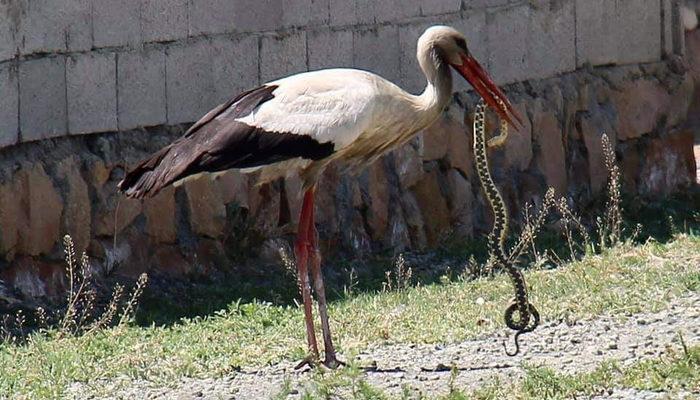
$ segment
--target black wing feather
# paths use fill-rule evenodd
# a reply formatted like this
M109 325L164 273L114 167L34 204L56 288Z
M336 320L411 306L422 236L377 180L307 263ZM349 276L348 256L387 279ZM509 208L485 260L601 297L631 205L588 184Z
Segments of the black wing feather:
M310 136L281 132L269 132L235 120L247 115L260 105L274 98L273 92L278 86L263 86L243 93L213 109L193 125L183 136L139 163L132 169L118 185L119 189L129 197L140 198L153 196L168 185L187 176L203 172L216 172L234 168L246 168L269 164L297 157L315 160L325 158L333 153L334 147L332 143L320 143Z

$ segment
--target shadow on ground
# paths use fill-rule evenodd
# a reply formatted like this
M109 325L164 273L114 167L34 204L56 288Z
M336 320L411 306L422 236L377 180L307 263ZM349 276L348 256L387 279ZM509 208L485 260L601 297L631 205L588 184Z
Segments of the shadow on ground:
M298 292L296 278L293 273L281 265L246 265L238 268L236 273L189 281L175 280L154 276L143 296L136 318L138 325L161 325L166 326L178 323L183 318L205 317L237 303L247 303L255 300L280 305L292 305L297 302ZM651 238L660 242L666 242L679 232L700 233L700 185L694 185L683 192L675 194L662 201L648 201L642 198L623 198L623 208L624 230L628 239L632 232L638 231L633 241L643 242ZM486 243L484 239L471 240L447 238L440 247L429 253L408 253L404 255L407 264L414 271L410 283L425 285L464 277L467 261L472 255L477 262L483 263L487 257ZM347 258L324 260L324 271L329 301L334 301L363 292L375 292L383 289L387 278L387 272L394 273L396 258L394 254L383 253L364 260L354 260ZM566 260L571 257L561 238L561 234L550 227L538 237L538 247L550 249ZM601 201L580 212L587 217L586 224L591 232L595 231L595 216L602 215L602 208L605 202ZM521 265L529 265L532 260L525 257L520 260ZM636 230L639 223L642 230Z

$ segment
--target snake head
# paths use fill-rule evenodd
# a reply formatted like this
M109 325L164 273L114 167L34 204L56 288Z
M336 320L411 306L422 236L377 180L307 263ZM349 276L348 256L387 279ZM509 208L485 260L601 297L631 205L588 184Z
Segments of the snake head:
M488 147L491 148L496 147L500 147L504 144L507 137L507 134L501 134L499 135L489 139L487 143Z

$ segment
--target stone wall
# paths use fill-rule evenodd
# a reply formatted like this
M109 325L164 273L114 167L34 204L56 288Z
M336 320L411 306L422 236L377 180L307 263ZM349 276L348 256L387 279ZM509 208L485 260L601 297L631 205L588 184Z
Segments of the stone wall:
M271 261L293 231L299 208L299 181L292 179L258 187L256 177L230 172L217 178L192 180L143 202L122 198L114 189L127 167L182 133L187 126L214 105L246 87L298 71L334 66L353 66L374 70L415 92L424 84L415 60L415 41L425 27L435 23L448 23L467 33L471 48L506 90L526 119L526 128L512 133L504 149L491 152L496 177L514 214L524 202L538 200L549 185L573 201L585 203L602 190L605 180L599 136L604 131L613 136L627 191L660 196L693 182L695 163L692 153L693 133L685 123L696 80L681 56L684 42L679 28L677 2L668 0L558 0L518 1L496 0L367 1L357 0L171 0L167 1L111 0L0 1L0 169L0 279L18 295L27 298L56 294L62 283L61 235L71 233L79 249L87 249L99 272L134 276L143 271L180 277L231 269L246 260ZM472 167L470 117L475 98L462 87L440 120L411 143L379 160L358 177L343 176L331 167L324 176L318 195L317 221L325 254L357 255L381 249L426 249L450 235L468 237L488 229L489 214Z
M471 48L500 84L549 77L588 65L629 64L659 61L663 54L671 53L680 40L673 29L674 1L664 0L306 0L2 0L0 10L0 147L60 136L133 129L137 127L191 122L239 91L291 73L335 66L351 66L372 70L414 92L425 84L415 59L416 39L427 26L438 23L450 24L467 34Z

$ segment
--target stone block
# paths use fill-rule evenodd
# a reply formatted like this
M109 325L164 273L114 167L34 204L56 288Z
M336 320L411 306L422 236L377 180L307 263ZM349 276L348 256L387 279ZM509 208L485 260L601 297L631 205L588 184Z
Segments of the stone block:
M59 2L51 0L31 0L33 1L17 2L9 6L16 15L15 27L17 40L22 54L45 53L69 50L73 51L88 50L92 46L91 23L91 6L89 0L66 0ZM20 8L19 11L13 8Z
M666 136L651 139L645 146L643 157L643 165L639 179L641 192L665 196L678 190L693 185L696 179L696 163L693 152L694 134L693 130L681 130L679 131L672 131Z
M623 64L650 62L661 60L661 37L660 0L638 0L636 1L617 1L617 8L618 21L616 25L618 29L618 63Z
M17 253L35 256L42 254L49 254L59 239L62 212L64 207L63 201L53 181L47 174L41 163L36 163L23 169L15 176L15 189L16 197L20 203L22 212L21 221L25 221L18 226L18 234Z
M237 7L235 15L234 24L237 31L250 32L270 31L278 29L282 25L283 13L282 2L279 0L238 0L234 2Z
M434 0L429 1L415 0L385 0L381 1L369 0L358 0L355 7L360 7L362 3L367 2L372 4L372 7L366 5L362 6L364 13L371 12L374 17L374 22L379 23L393 22L400 21L415 17L421 16L421 3L433 3ZM356 14L361 15L361 11L358 9Z
M500 84L512 82L527 78L528 72L528 34L530 22L530 9L527 4L513 7L486 12L486 18L489 56L488 67L494 80Z
M94 47L126 46L124 45L135 46L141 42L141 22L140 18L141 0L93 0L93 15Z
M653 131L661 117L667 114L672 99L668 92L660 85L652 81L646 80L640 80L623 83L619 90L612 94L612 102L616 108L617 119L616 123L620 140L626 140L640 137Z
M347 26L356 24L355 0L329 0L329 23L333 26Z
M166 123L165 62L165 51L158 49L120 53L117 58L118 118L119 130L132 129L141 126L152 126Z
M661 6L658 0L621 1L613 0L576 0L577 62L579 66L589 63L593 65L618 64L646 62L659 60L661 55L661 27L662 23L660 13Z
M172 47L167 50L166 57L167 118L169 124L176 124L195 121L216 105L212 95L215 91L211 73L211 65L210 60L211 48L208 41L198 41L184 46Z
M527 117L525 102L512 104L514 108L519 115L523 116L523 127L517 130L513 129L509 130L509 135L504 145L505 159L507 165L511 168L517 169L519 171L525 171L529 166L532 159L532 127L529 119Z
M283 13L282 22L284 27L298 27L324 25L328 24L330 12L329 8L330 0L282 0L283 8Z
M662 42L661 44L662 48L662 54L666 55L673 54L673 3L675 3L671 0L661 0L662 4L662 28L661 26Z
M0 2L0 61L14 58L17 53L16 35L15 34L18 28L21 13L20 2Z
M258 84L258 41L256 37L249 36L238 39L227 37L219 37L212 40L201 40L182 47L174 47L169 49L166 57L167 85L168 123L176 123L191 122L199 118L216 105L229 99L237 94Z
M115 54L87 53L68 58L66 64L68 125L68 130L72 134L117 130L117 101L116 78L116 59Z
M443 238L450 226L451 214L446 199L442 194L438 179L438 170L434 169L433 171L426 173L420 181L413 187L413 192L423 217L426 238L430 246L437 244L439 240Z
M236 1L226 0L191 0L189 7L189 35L194 36L204 34L214 34L234 31L234 21L237 10Z
M399 66L400 54L398 38L398 28L395 26L378 26L373 29L354 32L354 48L353 63L356 68L367 70L377 74L393 82L398 82L400 77Z
M259 82L258 76L259 62L258 37L248 35L239 39L232 39L228 37L214 38L211 43L211 71L214 84L214 92L211 100L216 104L224 102L242 92L257 86Z
M66 23L66 28L65 35L67 43L67 51L83 51L90 50L93 45L93 29L92 0L68 0L65 4L71 5L65 7Z
M481 9L491 7L496 7L505 5L510 3L514 3L514 0L463 0L463 4L466 9Z
M550 7L549 4L539 8L531 8L530 26L528 40L528 79L548 78L560 73L576 70L576 34L574 30L575 22L574 0L564 0L557 3L559 7Z
M554 188L558 196L566 195L567 186L566 165L566 158L563 139L563 131L555 114L545 109L545 107L540 105L540 107L536 107L533 118L533 132L535 147L534 159L539 171L543 173L548 187Z
M39 52L47 53L65 50L64 22L55 11L55 1L49 0L39 0L35 1L27 1L22 4L22 16L18 34L22 54L29 54Z
M189 32L191 36L203 34L213 34L237 31L238 32L255 32L273 30L280 27L282 23L283 9L281 1L277 0L192 0L189 6Z
M226 222L226 209L221 196L221 192L218 186L213 183L209 176L205 175L185 182L184 187L186 191L190 223L193 232L212 238L217 238L222 236Z
M375 240L380 240L384 238L388 227L389 217L389 206L391 202L390 195L390 189L387 183L388 179L386 175L385 164L381 159L368 166L368 182L367 191L370 199L369 212L367 222L371 237Z
M146 233L157 243L175 243L177 239L176 214L175 189L171 186L168 186L155 196L144 200L143 211L146 218Z
M353 64L353 32L348 30L326 30L310 31L307 32L308 60L309 69L312 70L335 67L351 67Z
M581 66L587 63L594 65L614 64L617 60L617 14L613 11L617 0L576 0L577 61L577 65Z
M0 93L3 93L0 97L0 148L18 143L18 137L19 97L19 92L17 71L15 67L8 64L0 65Z
M433 15L453 13L458 13L461 9L462 4L462 0L433 0L421 2L420 7L421 15L428 16Z
M65 185L64 198L64 211L62 214L62 227L61 231L71 236L74 242L77 255L86 250L91 238L91 204L88 187L80 172L80 165L75 156L70 156L59 162L57 167L58 177Z
M576 54L574 24L573 0L566 0L558 3L559 7L555 9L526 4L488 11L486 22L488 35L489 61L488 65L497 83L504 84L527 79L548 77L557 73L572 71L576 68Z
M23 61L19 66L20 96L20 128L22 141L31 141L64 135L67 131L66 84L66 62L63 56Z
M296 32L286 35L282 35L266 36L262 38L260 60L260 76L261 82L265 82L299 72L307 70L306 43L306 32Z
M143 0L141 16L142 32L143 42L149 42L170 41L187 37L188 35L188 18L187 20L188 6L188 0Z

